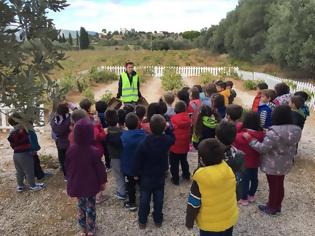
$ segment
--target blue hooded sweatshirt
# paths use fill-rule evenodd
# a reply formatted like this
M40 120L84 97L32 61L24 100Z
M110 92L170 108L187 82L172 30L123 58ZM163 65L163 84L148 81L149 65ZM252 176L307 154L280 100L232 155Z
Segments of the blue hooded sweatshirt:
M124 131L122 135L121 134L121 138L123 149L123 150L121 154L121 168L124 175L130 176L134 176L134 165L136 156L136 152L139 145L146 137L146 134L144 130L140 129L136 129L134 130L130 130Z

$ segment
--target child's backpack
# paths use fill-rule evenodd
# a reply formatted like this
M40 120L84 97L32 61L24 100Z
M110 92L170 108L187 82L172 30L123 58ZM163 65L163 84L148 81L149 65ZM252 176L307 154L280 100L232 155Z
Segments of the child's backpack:
M225 153L225 159L224 159L229 166L230 166L233 171L235 175L237 184L236 188L237 194L237 200L241 199L241 195L242 191L241 186L242 188L242 180L245 168L244 167L244 159L245 155L244 153L233 146L230 146L226 148Z

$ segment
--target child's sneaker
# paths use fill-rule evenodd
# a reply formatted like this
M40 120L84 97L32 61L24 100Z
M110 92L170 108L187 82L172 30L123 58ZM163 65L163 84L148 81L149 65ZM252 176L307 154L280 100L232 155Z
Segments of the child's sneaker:
M254 196L252 196L248 195L248 202L250 203L254 203L256 201L256 197Z
M146 224L143 224L139 222L139 228L140 230L144 230L146 228Z
M24 190L25 192L25 186L17 186L16 191L19 193L23 192Z
M179 180L175 180L174 178L171 178L171 181L174 185L179 186Z
M126 195L124 195L118 192L117 191L115 195L117 199L122 200L126 200Z
M249 205L249 201L247 200L241 199L237 202L242 206L248 206Z
M30 191L34 192L42 190L47 186L43 183L36 183L34 187L30 187Z
M136 211L137 209L137 208L136 204L130 204L129 202L125 202L124 205L125 208L132 212Z

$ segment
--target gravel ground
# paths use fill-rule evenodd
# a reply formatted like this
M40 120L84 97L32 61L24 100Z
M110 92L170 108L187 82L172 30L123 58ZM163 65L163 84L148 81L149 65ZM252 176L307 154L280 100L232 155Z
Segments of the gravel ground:
M55 148L49 137L49 127L44 133L39 135L42 146L43 165L55 175L46 181L48 189L37 193L31 193L27 192L20 194L15 193L15 174L12 158L12 152L5 139L5 135L0 134L0 151L1 155L0 164L0 235L77 235L78 229L76 218L76 207L75 200L67 197L65 190L66 185L58 168ZM278 217L271 217L263 215L257 211L257 204L266 202L268 191L265 175L259 174L260 183L257 195L258 202L247 207L241 207L239 221L235 228L234 235L277 236L308 236L315 235L315 188L314 155L315 151L314 138L314 127L315 121L314 115L307 122L301 143L297 160L293 170L286 178L285 183L286 191L283 206L283 213ZM122 202L113 197L114 189L112 183L112 177L109 173L109 183L106 191L110 199L97 207L97 219L98 235L123 236L154 235L198 235L197 228L189 232L184 226L187 195L189 194L190 182L182 182L179 187L171 186L168 177L165 190L164 219L163 227L159 229L155 228L150 217L147 229L142 231L138 229L136 213L131 213L122 208ZM152 94L152 99L159 97L161 90L159 83L154 80L154 84L148 83L142 88L148 98ZM238 93L241 98L237 102L247 105L252 96L245 93L238 87ZM189 153L189 160L192 171L197 167L196 153ZM152 89L160 91L151 93Z

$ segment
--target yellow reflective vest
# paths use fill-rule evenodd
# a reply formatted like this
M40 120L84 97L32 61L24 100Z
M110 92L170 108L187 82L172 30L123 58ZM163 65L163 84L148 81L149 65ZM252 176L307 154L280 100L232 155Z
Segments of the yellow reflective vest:
M219 232L227 230L236 224L238 219L238 209L236 195L236 181L235 176L231 168L223 160L221 164L199 168L192 177L197 182L201 196L201 206L198 213L196 221L199 228L204 231Z
M121 101L125 103L132 102L138 102L139 98L138 93L138 84L139 78L137 74L132 77L132 83L131 85L128 76L129 75L125 72L124 71L121 75L122 83L122 88Z

